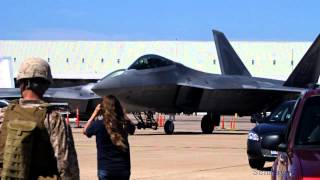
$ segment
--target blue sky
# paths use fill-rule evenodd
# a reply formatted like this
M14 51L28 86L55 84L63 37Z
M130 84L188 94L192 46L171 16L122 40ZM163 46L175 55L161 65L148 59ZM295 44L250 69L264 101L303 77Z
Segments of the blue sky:
M119 0L115 1L101 0L22 0L18 1L6 0L0 0L0 39L28 40L32 39L37 40L147 40L212 40L211 28L214 28L224 32L230 40L250 40L313 41L320 31L320 17L319 13L320 1L276 0L241 0L161 0L156 1L148 0Z

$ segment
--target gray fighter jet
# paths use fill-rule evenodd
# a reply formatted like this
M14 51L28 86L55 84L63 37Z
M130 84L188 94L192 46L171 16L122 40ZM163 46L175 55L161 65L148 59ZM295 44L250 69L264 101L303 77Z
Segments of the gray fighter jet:
M289 77L287 81L282 81L263 78L252 77L226 38L223 33L213 30L221 70L221 74L212 74L199 71L189 68L181 64L157 55L146 55L142 56L126 69L118 70L108 75L99 81L92 89L95 93L101 96L113 94L118 97L124 105L127 112L142 112L149 111L167 113L176 113L209 112L202 118L201 127L203 133L212 133L214 127L220 124L220 115L232 115L237 112L240 116L263 112L275 106L285 100L296 98L310 83L317 83L320 71L320 35L317 38ZM172 134L174 130L174 123L170 120L166 121L164 129L167 134Z
M86 85L58 88L49 88L45 94L44 97L48 102L67 102L74 113L76 109L80 109L79 110L80 115L84 116L85 114L86 118L88 114L92 113L96 105L97 104L101 101L101 97L97 96L91 89L95 84L96 83L90 83ZM19 88L0 88L0 99L6 99L10 100L19 98L21 97L20 90Z

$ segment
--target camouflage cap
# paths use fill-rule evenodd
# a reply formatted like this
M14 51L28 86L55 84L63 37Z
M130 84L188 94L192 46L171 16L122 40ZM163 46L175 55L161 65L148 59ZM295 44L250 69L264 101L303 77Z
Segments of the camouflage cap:
M40 58L27 58L29 59L24 60L20 66L19 71L17 76L17 80L35 78L42 78L50 82L51 84L52 80L52 76L50 66L46 61Z

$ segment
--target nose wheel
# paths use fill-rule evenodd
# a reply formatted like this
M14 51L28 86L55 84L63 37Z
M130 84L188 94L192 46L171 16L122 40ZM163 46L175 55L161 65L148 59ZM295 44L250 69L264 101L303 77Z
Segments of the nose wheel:
M136 128L134 124L130 122L130 123L127 124L127 131L130 135L134 135Z

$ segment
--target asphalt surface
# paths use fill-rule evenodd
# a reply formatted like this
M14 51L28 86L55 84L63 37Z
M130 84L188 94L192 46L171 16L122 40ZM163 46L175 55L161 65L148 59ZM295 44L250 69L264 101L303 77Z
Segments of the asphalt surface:
M175 133L172 135L165 135L162 127L157 130L146 129L136 130L135 135L129 137L131 152L131 179L141 180L146 179L163 180L171 179L176 180L185 179L183 180L204 179L270 179L270 168L272 164L267 162L263 171L254 170L249 167L246 152L246 142L248 130L255 125L250 123L248 118L237 118L236 128L231 129L230 117L224 117L225 122L224 125L225 129L221 129L221 126L216 128L213 134L207 135L201 134L200 125L201 116L182 116L176 118L175 125ZM73 132L80 166L80 176L82 180L88 180L97 179L96 160L96 151L95 138L87 138L82 134L82 128L73 128Z

